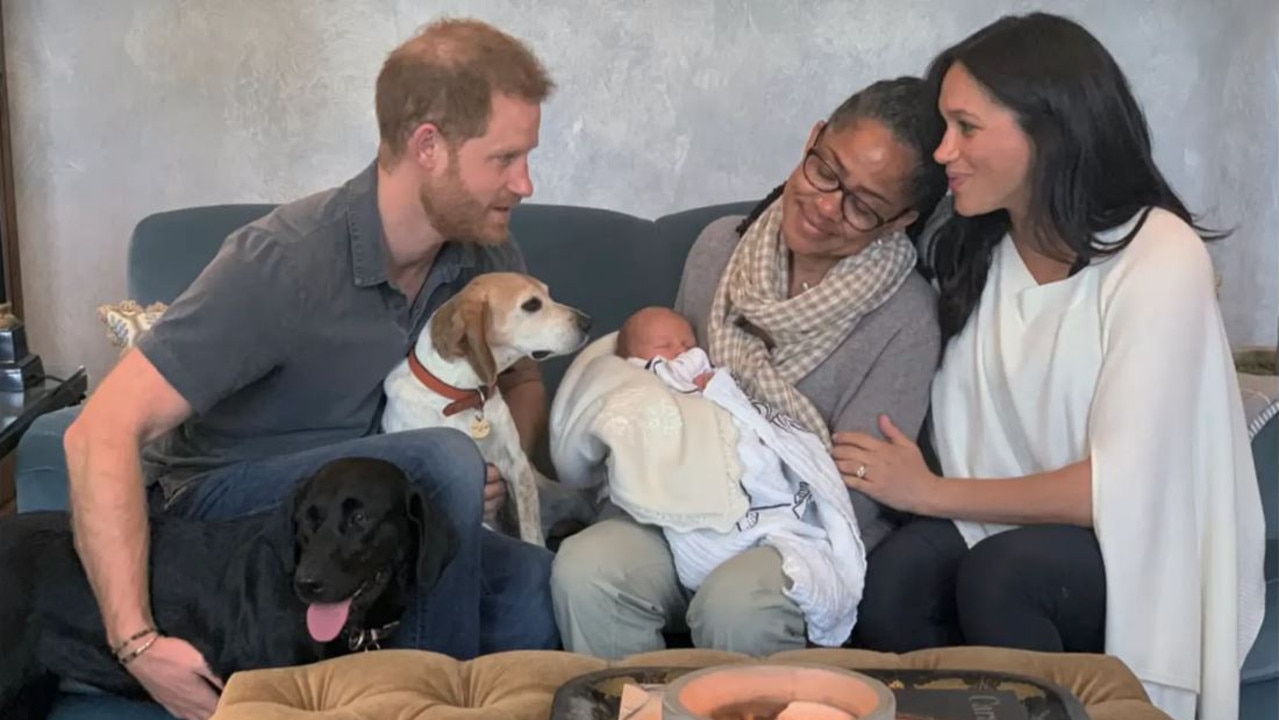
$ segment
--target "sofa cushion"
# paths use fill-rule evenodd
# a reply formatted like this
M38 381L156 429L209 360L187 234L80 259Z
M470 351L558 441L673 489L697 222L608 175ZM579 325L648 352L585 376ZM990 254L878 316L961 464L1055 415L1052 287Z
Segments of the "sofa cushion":
M626 316L642 304L664 300L651 281L654 275L670 274L671 270L655 264L652 256L659 251L652 239L650 221L621 213L601 209L567 206L524 204L516 207L512 217L512 233L523 253L530 273L547 284L554 299L579 309L592 317L592 339L619 326ZM548 393L553 393L567 366L567 358L552 358L542 364Z
M739 202L696 208L668 215L653 221L606 209L531 203L518 205L512 216L512 233L523 250L531 273L547 283L556 299L578 307L594 317L593 338L617 329L624 318L641 306L673 303L687 252L702 229L713 220L728 214L745 214L755 203ZM177 209L148 215L137 224L130 243L128 261L129 298L143 305L171 302L184 291L212 259L229 234L275 209L273 204L224 204ZM561 358L546 362L544 372L551 393L568 364Z
M271 204L226 204L186 208L156 213L143 218L135 228L129 247L127 272L129 297L144 305L160 301L170 303L188 287L213 258L228 235L235 230L265 215L276 206Z
M718 664L755 661L743 655L705 650L673 650L637 655L616 663L565 652L535 651L501 653L462 663L442 655L398 649L348 656L303 667L243 672L230 677L214 720L266 720L303 717L315 718L394 717L404 720L436 718L547 719L555 691L571 678L608 667L643 666L703 667ZM1084 704L1092 720L1164 720L1168 717L1149 704L1141 685L1125 665L1109 656L1052 654L989 648L949 648L898 655L839 649L814 649L777 654L768 661L815 663L848 668L899 668L984 670L1018 673L1050 681L1073 692Z
M726 216L735 215L745 216L758 202L754 200L749 200L693 208L659 217L654 222L654 232L659 236L666 237L685 238L683 251L677 260L681 268L687 252L702 230L712 222ZM668 289L673 298L679 279L677 275L675 284Z

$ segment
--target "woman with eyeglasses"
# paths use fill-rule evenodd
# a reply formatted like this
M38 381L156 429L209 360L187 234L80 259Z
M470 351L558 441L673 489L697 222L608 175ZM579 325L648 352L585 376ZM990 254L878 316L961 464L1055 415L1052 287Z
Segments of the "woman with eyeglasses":
M1053 652L1105 652L1121 658L1143 682L1154 703L1177 720L1237 718L1240 667L1260 627L1264 603L1262 510L1234 366L1214 291L1213 269L1204 242L1219 236L1202 230L1155 165L1145 118L1117 62L1088 31L1066 18L1037 13L1003 18L942 53L929 69L935 102L948 127L934 157L948 168L954 211L924 252L939 285L944 357L932 389L932 436L942 476L931 473L915 444L885 425L888 442L866 433L838 437L837 457L851 485L896 508L923 516L896 531L871 555L855 644L895 652L951 644L990 645Z
M751 397L789 415L829 446L833 432L875 430L878 414L891 414L905 433L916 433L926 414L929 387L940 353L934 294L917 270L913 239L945 192L945 176L930 156L942 134L922 79L899 78L875 83L847 99L827 120L815 123L791 176L744 218L724 218L706 227L687 257L675 309L693 323L698 340L716 365L730 368ZM759 655L806 646L806 627L800 609L787 596L781 557L772 547L755 547L719 565L694 594L681 586L662 531L619 513L569 538L559 548L551 579L557 618L566 649L612 658L664 647L663 633L689 631L695 646ZM864 546L870 550L893 526L877 503L855 492L853 502Z

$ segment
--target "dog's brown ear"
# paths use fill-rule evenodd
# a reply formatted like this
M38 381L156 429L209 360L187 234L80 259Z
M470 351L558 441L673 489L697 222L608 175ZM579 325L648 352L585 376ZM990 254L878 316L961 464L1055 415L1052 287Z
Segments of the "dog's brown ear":
M487 302L479 301L471 301L464 305L464 315L466 331L465 351L469 362L485 386L492 386L496 382L497 374L496 362L491 350L488 340L491 316L491 311Z
M465 295L459 295L447 302L438 312L430 328L432 343L436 350L445 359L465 357L484 385L491 386L496 382L497 371L496 362L488 343L488 335L491 312L483 299Z
M443 359L453 359L462 355L462 343L465 336L465 326L461 311L462 300L461 296L455 296L440 307L431 321L429 329L432 345Z

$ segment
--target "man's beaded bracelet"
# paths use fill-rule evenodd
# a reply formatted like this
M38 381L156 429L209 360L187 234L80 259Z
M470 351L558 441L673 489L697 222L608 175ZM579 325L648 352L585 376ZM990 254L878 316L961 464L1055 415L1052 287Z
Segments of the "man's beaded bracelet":
M126 656L117 658L122 666L126 666L149 649L160 637L158 632L140 646L132 651Z
M112 649L112 654L118 658L123 651L131 644L142 638L152 634L156 634L157 630L153 627L147 627L121 642Z

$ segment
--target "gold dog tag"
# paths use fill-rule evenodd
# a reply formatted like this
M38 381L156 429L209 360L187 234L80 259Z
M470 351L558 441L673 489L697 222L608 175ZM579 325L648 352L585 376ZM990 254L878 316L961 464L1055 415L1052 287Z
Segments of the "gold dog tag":
M491 428L489 421L482 416L477 416L472 422L470 428L470 433L474 439L480 440L485 438L489 435Z

